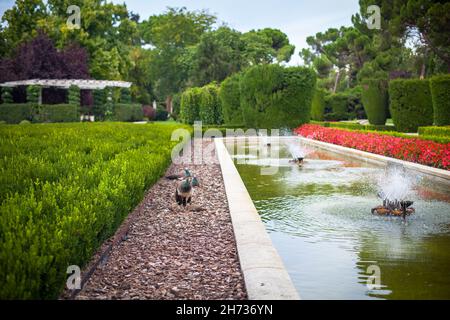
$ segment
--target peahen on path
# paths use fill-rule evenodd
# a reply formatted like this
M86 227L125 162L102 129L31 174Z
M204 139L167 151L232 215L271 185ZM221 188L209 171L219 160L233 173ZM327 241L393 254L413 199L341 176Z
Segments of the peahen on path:
M193 193L194 188L200 187L200 185L199 181L196 177L192 177L190 176L185 178L184 177L183 181L179 182L176 189L175 194L175 198L178 205L185 207L192 202L192 199L194 192Z

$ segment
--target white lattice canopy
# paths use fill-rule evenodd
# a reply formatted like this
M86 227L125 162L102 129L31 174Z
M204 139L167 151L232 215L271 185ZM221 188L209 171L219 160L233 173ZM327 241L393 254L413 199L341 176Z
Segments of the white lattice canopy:
M129 88L132 84L131 82L118 81L96 80L74 79L34 79L30 80L25 80L0 83L0 87L7 87L30 86L40 86L46 88L52 87L68 89L71 86L76 86L82 89L87 89L91 90L100 89L104 89L108 87Z

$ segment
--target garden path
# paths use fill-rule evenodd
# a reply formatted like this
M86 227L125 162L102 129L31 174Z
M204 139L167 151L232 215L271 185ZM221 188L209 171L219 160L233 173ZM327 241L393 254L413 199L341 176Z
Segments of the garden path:
M191 209L184 209L176 205L174 197L176 182L167 180L163 178L150 189L142 202L130 215L115 235L121 240L113 246L106 259L100 263L75 299L156 299L202 300L215 299L247 299L243 276L240 267L220 166L204 164L188 167L199 179L202 187L196 190ZM166 174L173 174L181 172L184 166L172 164ZM102 246L103 250L113 242L112 238ZM102 248L93 259L92 266L101 254ZM212 141L203 141L205 147Z

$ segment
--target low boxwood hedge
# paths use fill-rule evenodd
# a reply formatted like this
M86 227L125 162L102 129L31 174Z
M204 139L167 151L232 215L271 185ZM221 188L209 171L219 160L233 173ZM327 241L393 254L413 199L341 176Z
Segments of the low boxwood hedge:
M126 122L139 121L143 120L144 115L143 113L142 106L139 104L115 104L113 110L113 118L115 121Z
M2 153L2 173L0 177L0 299L56 299L65 285L68 275L67 268L73 265L84 266L104 241L113 235L124 219L143 198L145 191L161 177L170 163L172 149L180 142L171 140L172 131L180 127L191 130L188 126L157 124L137 126L125 123L98 123L92 124L79 123L75 124L60 124L12 126L0 126L0 149Z
M319 125L325 127L335 128L350 131L366 132L370 132L398 137L414 139L415 138L419 138L424 140L428 140L443 144L450 143L450 137L437 134L435 134L431 131L421 131L428 134L418 136L410 135L395 131L395 127L391 126L382 126L366 125L362 125L350 123L343 123L323 122L311 121L311 124Z
M326 127L330 127L346 129L353 130L363 130L384 131L388 131L393 132L397 131L395 127L394 126L380 125L362 125L358 123L342 122L325 122L311 121L312 124L317 124Z
M34 108L32 120L34 122L48 123L67 122L80 122L79 113L79 106L75 105L67 104L59 104L57 105L35 105Z
M5 103L0 105L0 120L10 124L17 124L24 120L32 120L33 116L33 104L9 104Z
M435 126L432 126L428 127L420 127L419 130L419 135L427 136L429 136L450 137L450 126L440 127Z

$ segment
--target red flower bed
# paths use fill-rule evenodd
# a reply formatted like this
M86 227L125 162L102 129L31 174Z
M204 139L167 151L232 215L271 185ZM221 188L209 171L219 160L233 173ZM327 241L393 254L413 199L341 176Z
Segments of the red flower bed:
M316 140L352 148L385 156L439 168L450 170L450 144L442 144L418 138L404 138L372 133L356 132L307 124L300 127L295 130L296 133L304 137Z

